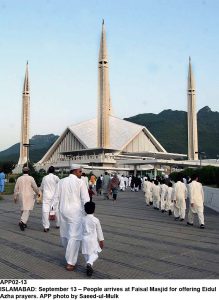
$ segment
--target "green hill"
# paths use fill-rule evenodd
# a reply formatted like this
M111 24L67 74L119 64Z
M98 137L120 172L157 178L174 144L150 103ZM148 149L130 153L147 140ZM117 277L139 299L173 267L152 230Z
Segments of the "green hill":
M134 116L129 118L125 118L125 120L147 127L154 136L168 152L187 154L187 113L184 111L175 111L168 109L170 110L165 110L158 114L147 113ZM219 112L214 112L207 106L198 111L198 133L199 151L205 151L207 158L216 158L219 153ZM31 138L30 143L31 144L30 151L30 159L33 163L39 161L50 147L56 140L59 136L52 134L46 135L36 135ZM6 150L0 152L0 162L9 161L18 162L20 147L19 142Z
M125 118L125 120L147 127L150 131L161 144L168 152L183 153L187 154L187 112L182 111L165 110L158 114L154 114L150 113L140 114L129 118ZM207 158L216 158L219 153L219 112L213 112L209 107L205 106L198 113L198 135L199 151L205 151Z
M50 134L46 135L36 135L31 138L30 141L31 146L30 147L30 159L32 162L36 162L40 160L50 147L56 140L58 136L53 134ZM17 164L19 157L20 147L20 143L18 143L5 150L0 152L0 162L11 161L12 161Z

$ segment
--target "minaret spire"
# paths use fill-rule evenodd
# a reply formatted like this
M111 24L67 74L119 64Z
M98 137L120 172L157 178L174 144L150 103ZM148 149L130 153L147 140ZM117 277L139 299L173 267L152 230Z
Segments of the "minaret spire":
M27 62L23 88L22 103L22 112L21 131L20 150L20 157L18 163L18 165L22 166L26 163L27 163L29 155L29 131L30 111L30 94L29 79L28 60Z
M188 88L187 92L188 110L187 114L188 124L188 159L191 160L198 160L198 144L197 123L196 102L195 84L194 77L192 69L191 61L191 57L189 57L189 61L188 80Z
M24 83L23 90L23 94L29 94L29 79L28 64L28 60L26 64L26 69Z
M99 96L98 103L98 131L97 135L98 139L97 143L98 147L104 148L108 148L110 144L109 129L109 117L111 109L110 99L109 76L108 56L107 52L106 37L104 19L102 22L102 29L100 45L99 53L98 68L98 77L99 93L98 98Z

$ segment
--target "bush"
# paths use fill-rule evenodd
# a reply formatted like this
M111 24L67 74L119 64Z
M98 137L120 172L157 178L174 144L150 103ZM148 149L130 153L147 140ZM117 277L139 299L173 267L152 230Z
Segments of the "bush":
M174 172L169 175L170 179L174 180L175 182L180 178L178 177L182 176L186 178L189 177L191 178L193 174L197 174L201 183L204 185L217 185L215 186L219 187L219 167L209 166L204 166L206 167L198 168L188 168L180 172Z
M14 177L10 177L9 179L9 183L15 183L15 178Z

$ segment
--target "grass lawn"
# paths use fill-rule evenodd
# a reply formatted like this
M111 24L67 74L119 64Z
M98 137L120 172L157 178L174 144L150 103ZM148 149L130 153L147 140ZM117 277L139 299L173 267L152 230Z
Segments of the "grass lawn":
M1 194L3 195L10 195L14 193L14 189L15 183L6 183L5 185L5 189L4 193Z

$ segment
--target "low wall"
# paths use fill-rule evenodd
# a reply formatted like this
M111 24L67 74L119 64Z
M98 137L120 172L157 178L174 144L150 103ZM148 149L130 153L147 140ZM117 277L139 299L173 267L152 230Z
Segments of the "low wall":
M206 206L218 212L219 212L219 188L204 187L205 201L205 206Z

